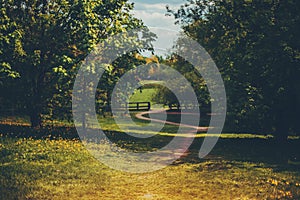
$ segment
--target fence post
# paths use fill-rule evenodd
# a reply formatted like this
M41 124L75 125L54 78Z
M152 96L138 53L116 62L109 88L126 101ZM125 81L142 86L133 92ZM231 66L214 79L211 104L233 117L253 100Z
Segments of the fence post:
M147 102L148 106L148 110L150 110L150 105L151 107L150 102Z

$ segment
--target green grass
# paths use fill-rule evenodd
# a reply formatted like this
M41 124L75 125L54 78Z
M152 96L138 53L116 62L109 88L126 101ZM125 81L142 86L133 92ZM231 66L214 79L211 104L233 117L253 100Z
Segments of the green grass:
M218 149L206 160L195 159L192 152L188 157L183 158L172 165L158 171L144 174L131 174L113 170L100 163L91 156L78 140L57 139L9 138L1 135L0 140L1 163L0 186L0 199L179 199L278 199L300 199L300 174L296 171L276 168L272 165L260 162L256 162L228 159L217 153Z
M200 160L197 155L204 136L201 132L193 143L186 157L182 157L170 166L155 172L140 174L132 174L113 170L99 162L90 155L76 135L75 129L71 127L49 127L42 130L34 130L27 126L21 125L27 121L22 119L21 123L17 123L21 118L6 118L6 124L0 125L0 199L127 199L223 199L300 199L300 172L298 168L287 164L287 160L291 153L298 150L300 145L300 140L290 140L286 146L278 146L270 137L261 135L228 133L223 135L214 149L205 159ZM177 130L176 126L166 125L159 135L145 140L128 137L116 125L113 118L108 118L99 117L100 124L108 136L118 145L131 150L137 151L154 150L167 144L173 137ZM145 134L141 128L148 124L141 120L133 119L141 127L135 126L130 127L130 131L141 134Z
M130 97L130 102L152 102L153 104L152 100L153 96L157 93L157 89L155 88L146 88L142 89L142 92L141 92L138 90L136 90L134 94Z

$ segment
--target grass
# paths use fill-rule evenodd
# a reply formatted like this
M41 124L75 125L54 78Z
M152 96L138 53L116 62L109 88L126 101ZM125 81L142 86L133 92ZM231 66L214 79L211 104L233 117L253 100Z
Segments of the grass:
M224 146L234 144L224 139L208 159L202 160L196 159L192 152L188 157L183 158L172 165L158 171L144 174L131 174L113 170L95 160L85 149L80 141L76 139L48 139L16 138L8 137L1 135L0 140L1 163L0 186L0 199L7 199L300 199L300 172L286 168L279 168L274 165L258 162L239 160L234 156L229 159L223 156L220 152ZM230 153L236 154L238 152L234 151Z
M138 91L137 89L134 94L130 97L130 102L151 102L153 105L152 97L153 99L153 96L157 93L157 89L155 88L143 88L140 93L139 89Z
M291 153L299 150L300 140L292 140L285 146L280 146L274 142L270 136L247 134L237 134L231 133L223 134L213 151L204 159L199 159L197 155L205 134L199 133L186 155L167 167L155 172L140 174L134 174L117 171L109 168L92 157L80 141L73 127L51 126L41 130L34 130L29 127L27 119L11 117L2 119L0 127L0 199L127 199L209 199L296 199L300 199L300 170L295 166L288 165L287 160ZM121 132L119 127L115 123L113 118L108 118L99 117L98 120L108 136L118 145L131 150L137 151L154 150L167 144L175 135L178 127L170 125L164 126L160 134L147 139L132 138ZM134 126L129 127L129 131L140 134L146 134L141 128L149 124L141 120L133 119L136 123L142 127ZM172 120L177 121L176 116L172 115Z

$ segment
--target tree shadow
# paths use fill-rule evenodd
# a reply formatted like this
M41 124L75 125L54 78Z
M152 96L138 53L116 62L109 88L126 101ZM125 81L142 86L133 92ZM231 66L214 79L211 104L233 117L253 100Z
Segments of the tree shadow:
M189 150L188 156L182 158L177 162L178 164L186 162L191 163L199 163L209 161L222 161L245 162L261 164L271 168L275 171L300 171L300 165L292 165L287 161L295 157L300 158L300 139L288 140L288 142L280 144L273 139L261 139L257 138L237 139L226 139L220 138L218 142L209 155L202 159L198 158L198 153L203 141L204 140L200 138L196 138Z
M300 158L300 139L289 140L287 143L282 144L278 144L274 139L262 139L256 138L248 139L234 138L236 139L228 138L229 139L220 138L210 154L206 157L202 159L198 158L198 153L201 147L204 138L196 138L190 147L188 152L175 162L172 164L177 165L184 163L200 163L209 160L219 160L238 161L258 163L262 163L276 170L298 170L300 169L299 165L292 165L288 163L288 160L295 156ZM0 124L0 128L2 136L10 138L58 139L73 139L80 140L75 127L65 126L49 126L38 129L32 129L31 127L22 125L12 125ZM104 131L108 139L120 147L135 152L155 151L167 145L174 137L169 136L157 135L146 139L133 137L123 132L115 131Z
M13 138L24 138L45 139L43 138L54 139L59 138L66 139L79 139L79 137L75 128L76 127L70 126L47 126L36 129L26 125L16 125L0 124L0 134L2 134L2 136Z

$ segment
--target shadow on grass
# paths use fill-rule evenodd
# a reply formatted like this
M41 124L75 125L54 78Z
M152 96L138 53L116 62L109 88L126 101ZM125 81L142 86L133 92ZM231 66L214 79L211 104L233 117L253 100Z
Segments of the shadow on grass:
M59 138L68 139L79 139L79 137L76 131L75 127L63 126L57 126L55 127L51 126L47 126L37 129L31 128L30 126L22 125L12 125L0 124L0 134L2 134L2 136L14 138L27 138L42 139L46 138L53 139Z
M14 125L0 124L0 162L1 160L0 169L0 199L28 199L28 197L35 188L35 185L31 183L34 182L43 174L48 172L47 167L39 166L32 166L31 163L26 161L25 154L20 150L16 144L18 141L22 141L29 138L33 140L44 139L56 139L64 137L65 138L76 138L76 133L68 127L57 127L53 128L47 127L40 129L32 129L31 127L24 125Z
M220 138L217 144L209 155L202 160L198 158L198 152L203 142L203 138L196 138L190 148L188 156L182 158L182 161L194 163L209 159L221 159L241 161L257 162L264 163L281 168L287 167L294 168L298 168L298 166L292 166L287 164L288 159L294 156L300 156L300 139L290 140L284 144L278 144L272 139L249 138L245 139L237 138ZM73 139L80 140L75 127L46 127L39 129L33 129L28 126L17 126L0 124L0 133L2 137L13 138L55 139ZM145 139L133 137L122 132L114 131L104 131L107 137L114 143L121 147L129 150L142 152L147 151L154 151L167 145L173 138L168 136L158 135Z
M210 154L206 157L202 159L198 159L198 152L201 146L203 140L196 138L190 148L189 153L187 157L182 159L182 162L187 162L196 163L205 161L210 160L220 160L249 162L254 163L263 164L271 168L276 171L300 171L300 165L292 165L288 164L288 160L294 157L300 157L300 140L290 140L284 144L279 144L273 139L249 138L245 139L237 138L232 139L230 138L220 138L218 142Z
M217 144L211 153L204 159L198 159L198 153L204 138L196 138L189 150L188 154L177 161L172 165L179 165L187 163L198 164L193 167L193 171L206 171L211 172L216 171L221 171L225 172L233 167L247 169L247 162L251 163L251 168L258 167L270 168L274 171L294 171L299 170L298 166L292 166L287 164L287 159L294 154L299 154L300 140L290 140L284 145L276 143L273 139L224 139L220 138ZM28 163L20 161L10 164L9 160L13 160L15 155L18 153L18 149L8 148L0 148L1 163L0 184L0 199L6 199L5 197L12 197L9 199L25 199L30 195L31 191L36 189L31 182L45 176L55 169L44 165L36 165L34 170L32 163ZM6 146L5 141L22 139L23 138L32 138L32 140L42 139L53 140L61 139L66 140L79 140L75 127L46 127L38 130L30 128L29 126L22 126L6 125L0 124L0 130L1 138L6 138L0 141L0 145ZM174 138L172 137L157 135L147 139L143 139L132 137L124 133L116 131L105 131L108 138L119 146L129 150L142 152L147 151L153 151L166 145ZM66 157L62 149L60 157L66 160L71 158ZM53 157L59 154L54 150ZM42 160L35 160L34 163L43 161ZM79 155L70 154L77 158ZM62 167L61 171L66 167ZM74 163L69 164L74 166Z

